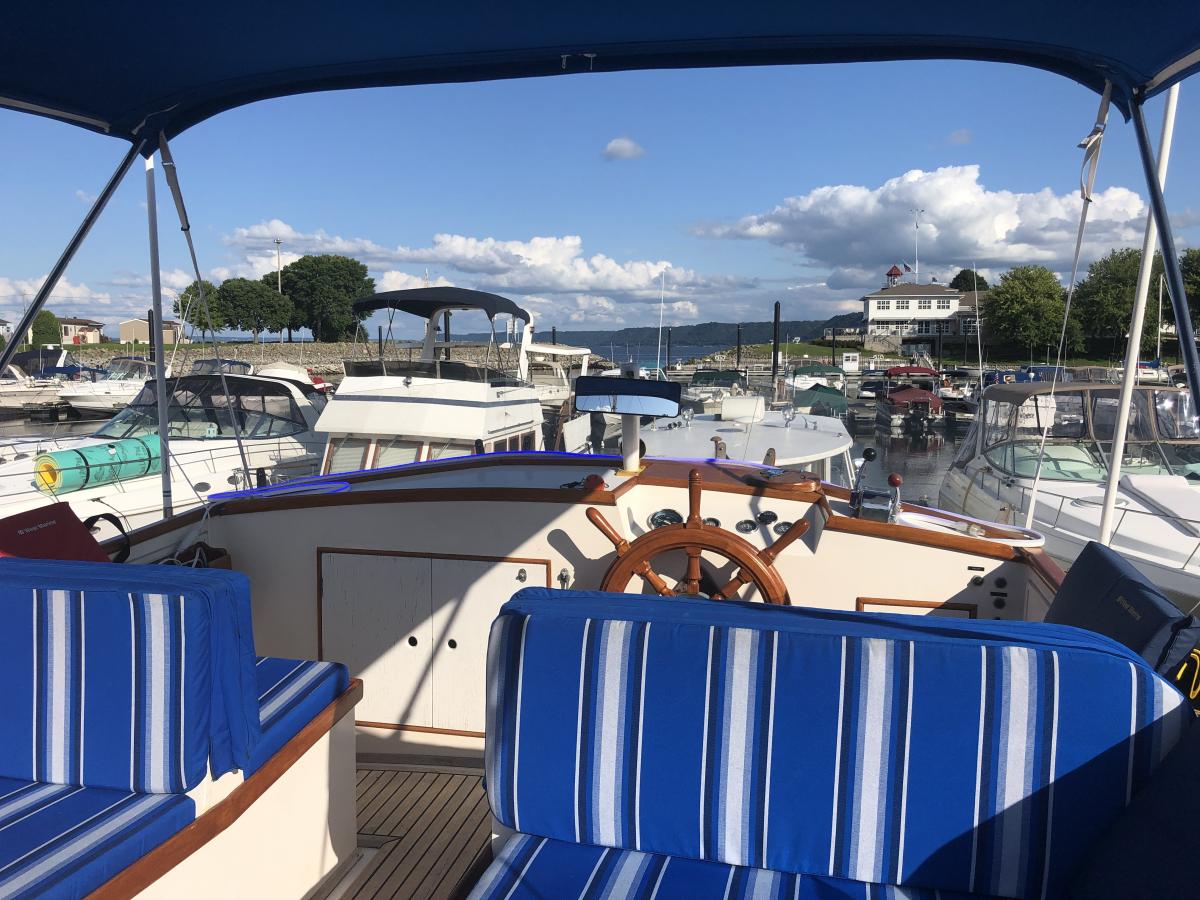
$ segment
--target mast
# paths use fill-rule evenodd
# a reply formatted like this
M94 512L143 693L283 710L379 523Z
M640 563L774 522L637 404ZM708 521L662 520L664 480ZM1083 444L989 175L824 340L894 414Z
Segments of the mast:
M663 322L665 299L665 267L660 274L660 314L658 328L658 333L656 359L656 368L661 370L662 354L662 338Z

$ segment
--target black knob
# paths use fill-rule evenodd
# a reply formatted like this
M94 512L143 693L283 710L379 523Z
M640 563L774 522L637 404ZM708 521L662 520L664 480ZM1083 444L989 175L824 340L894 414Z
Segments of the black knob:
M418 639L414 636L410 636L407 640L408 646L414 647L418 645Z
M456 649L458 645L455 639L448 639L448 645L449 649Z
M877 457L877 451L873 448L865 448L863 451L863 459L867 462L873 462Z

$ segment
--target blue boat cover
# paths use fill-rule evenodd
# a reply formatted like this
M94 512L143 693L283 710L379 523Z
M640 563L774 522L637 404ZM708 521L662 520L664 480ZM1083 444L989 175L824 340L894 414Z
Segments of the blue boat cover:
M259 657L256 666L259 712L262 734L245 774L248 778L348 687L349 677L345 665L333 662L302 661L269 657Z
M494 816L515 831L561 841L869 883L1019 898L1059 893L1085 847L1113 820L1177 740L1191 716L1179 693L1132 652L1114 641L1066 626L1002 622L970 622L732 603L527 589L504 606L493 627L489 656L487 789Z
M172 792L194 788L210 771L214 778L235 768L246 769L261 733L248 582L243 575L227 571L16 559L0 559L0 684L13 701L4 705L0 730L0 776L130 790ZM66 721L66 729L48 727Z
M526 835L517 835L509 841L469 895L468 900L645 900L968 900L984 900L981 896L916 888L897 890L881 885L702 861L686 858L577 844Z
M33 782L0 777L0 898L7 900L77 898L84 897L194 820L193 800L183 795L134 793L110 789Z
M900 8L884 0L848 3L800 3L775 0L752 4L702 0L664 0L622 5L515 0L499 5L490 2L337 4L316 0L296 0L265 29L247 26L244 4L221 0L198 4L117 2L9 4L0 36L0 104L127 139L177 133L221 111L265 98L322 90L649 69L953 58L1015 63L1054 71L1099 91L1111 79L1117 105L1125 109L1136 92L1156 93L1200 67L1200 5L1186 0L1057 0L1013 0L1000 4L965 4L956 0L926 0Z
M1094 541L1089 542L1071 567L1044 618L1047 622L1084 628L1117 640L1138 654L1163 675L1170 678L1200 642L1200 625L1194 617L1183 613L1130 562L1108 547Z

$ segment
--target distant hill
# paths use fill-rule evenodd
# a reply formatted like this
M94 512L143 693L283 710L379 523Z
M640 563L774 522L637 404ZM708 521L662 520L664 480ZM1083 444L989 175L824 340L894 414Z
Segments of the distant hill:
M590 347L597 352L604 352L610 344L621 347L640 345L644 346L656 343L658 334L657 326L648 326L609 330L557 330L558 343ZM710 322L692 325L673 326L671 332L672 346L679 347L719 345L733 347L737 341L737 323ZM787 320L781 322L781 341L796 338L806 341L821 337L826 327L846 328L861 324L861 313L854 312L832 317L826 320ZM742 323L742 344L768 343L772 340L773 322ZM487 341L491 335L480 333L476 334L454 335L457 339ZM536 340L549 341L551 334L550 329L539 329L536 334Z

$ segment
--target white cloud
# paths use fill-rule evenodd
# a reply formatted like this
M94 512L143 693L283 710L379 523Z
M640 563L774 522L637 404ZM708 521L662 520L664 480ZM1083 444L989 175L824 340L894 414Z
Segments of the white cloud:
M970 143L973 136L971 130L965 129L958 129L950 133L948 139L950 144L959 145L964 145Z
M74 192L75 197L82 203L91 206L96 200L98 195L91 194L79 189Z
M961 267L976 267L993 273L1019 264L1042 264L1059 273L1069 272L1081 203L1078 193L1057 194L1048 187L1035 192L991 191L981 182L979 165L943 167L931 172L913 169L874 188L856 185L825 185L800 196L789 197L770 211L746 216L732 223L699 227L697 233L710 236L762 240L797 252L805 265L827 269L829 288L875 287L890 264L913 257L913 208L924 208L919 236L922 280L931 275L948 279ZM1115 247L1137 245L1144 226L1145 206L1137 193L1116 185L1094 194L1084 246L1084 263Z
M404 290L429 286L431 287L454 286L453 283L441 276L430 279L427 284L425 277L396 270L390 270L384 272L376 278L376 287L378 291Z
M628 137L618 137L609 141L602 153L603 158L608 161L637 159L645 154L645 149Z

